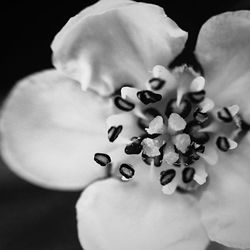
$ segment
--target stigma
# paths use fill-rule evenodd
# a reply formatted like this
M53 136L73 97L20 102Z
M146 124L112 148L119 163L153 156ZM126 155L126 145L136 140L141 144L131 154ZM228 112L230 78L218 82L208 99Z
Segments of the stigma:
M238 146L242 138L248 131L250 127L241 117L239 105L235 104L227 107L217 107L215 102L210 97L206 96L206 83L205 78L186 65L176 68L171 72L159 64L152 69L152 75L145 85L145 89L139 89L129 86L122 87L119 95L113 97L112 102L119 115L115 114L107 119L107 137L110 143L117 143L123 145L125 157L138 157L145 168L149 168L149 174L154 173L154 181L160 185L163 193L169 195L179 190L183 190L187 192L193 192L206 183L208 176L207 169L210 165L214 165L218 162L220 154L231 154ZM111 157L104 153L96 153L94 159L101 166L110 165L119 170L117 176L123 181L132 181L137 174L136 167L129 161L121 162L119 166L113 166ZM135 134L129 138L125 132L126 119L121 119L123 113L131 113L136 125Z

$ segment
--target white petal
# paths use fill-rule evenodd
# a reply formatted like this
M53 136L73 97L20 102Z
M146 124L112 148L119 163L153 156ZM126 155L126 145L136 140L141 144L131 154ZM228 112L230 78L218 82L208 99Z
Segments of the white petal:
M93 158L95 152L107 152L110 148L105 129L105 120L108 114L108 103L102 100L94 94L82 92L78 83L68 78L54 70L48 70L30 76L20 81L11 93L5 103L2 111L1 120L1 148L3 157L12 170L22 177L32 182L46 187L72 189L73 188L81 188L96 179L105 176L105 169L101 167L96 167Z
M108 95L116 89L125 84L134 84L138 87L144 87L144 84L150 75L150 72L154 66L159 64L167 67L168 65L183 48L187 37L186 32L182 31L172 20L168 18L160 7L154 5L129 1L121 1L117 4L113 1L100 1L98 6L95 5L83 11L71 19L57 35L52 44L54 63L56 67L80 82L84 89L90 88L102 95Z
M201 201L202 219L211 240L216 241L229 247L250 248L250 169L249 165L250 159L249 153L250 145L250 134L239 144L238 148L233 150L228 153L220 153L217 165L213 166L208 166L206 169L208 173L209 179L207 188L201 196Z
M164 195L161 191L160 188L156 190L149 185L141 185L132 181L124 183L110 178L109 180L101 181L89 186L83 193L77 204L78 231L80 242L85 249L92 250L166 250L179 250L183 249L198 250L205 249L208 242L207 236L203 229L198 217L198 213L191 197L177 194L169 196Z
M198 37L196 52L198 58L201 63L205 73L207 93L216 103L216 105L222 107L236 104L240 106L241 112L246 120L250 121L250 86L249 82L250 74L250 42L250 11L237 11L235 12L228 12L214 17L208 20L203 26Z

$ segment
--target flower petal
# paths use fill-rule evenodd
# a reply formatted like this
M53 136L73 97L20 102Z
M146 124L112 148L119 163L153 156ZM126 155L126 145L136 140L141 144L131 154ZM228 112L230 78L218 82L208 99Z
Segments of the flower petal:
M93 158L95 152L102 150L109 151L109 144L105 127L105 121L108 111L108 103L97 96L93 94L81 91L79 84L54 70L48 70L30 76L20 81L9 96L2 110L1 123L1 148L3 157L12 170L29 181L46 187L74 189L83 187L95 179L105 175L105 169L95 166Z
M246 120L250 121L250 87L249 83L250 73L250 42L250 11L237 11L235 12L229 12L213 17L206 22L203 26L198 37L196 52L199 60L203 66L207 83L207 87L208 95L214 100L216 100L216 104L220 106L228 106L232 104L238 104L241 108L243 115Z
M223 153L219 154L219 164L207 168L209 179L208 187L204 192L201 197L200 203L202 212L202 219L207 230L211 240L216 241L230 247L249 248L250 246L250 169L249 165L250 159L249 153L250 143L250 134L248 134L246 138L241 143L238 148L234 150L231 154Z
M125 84L134 84L143 89L145 82L148 78L153 67L158 64L167 66L183 48L187 37L186 32L182 31L173 21L166 16L162 8L154 5L129 1L103 1L103 0L83 11L71 19L57 35L52 44L53 56L53 60L56 67L81 83L83 89L91 88L102 95L108 95Z
M192 199L188 196L180 195L165 196L159 189L154 189L150 184L142 185L133 181L125 183L115 179L110 179L97 182L89 186L83 193L77 204L78 231L80 242L85 249L94 250L153 250L176 250L187 249L198 250L205 249L208 242L208 238L202 227Z

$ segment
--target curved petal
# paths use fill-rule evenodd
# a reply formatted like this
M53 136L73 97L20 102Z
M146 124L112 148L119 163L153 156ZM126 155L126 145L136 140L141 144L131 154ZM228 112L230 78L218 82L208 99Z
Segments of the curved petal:
M250 11L237 11L222 14L209 19L203 26L198 37L196 53L204 69L206 79L208 83L207 86L208 95L215 100L219 106L228 106L232 104L236 104L240 106L243 114L246 120L250 121L250 86L249 82L250 76Z
M102 95L108 95L125 84L135 84L140 88L144 87L144 83L148 78L153 67L158 64L167 66L183 48L187 37L186 32L182 31L172 20L168 18L160 7L154 5L129 1L102 1L97 4L83 11L79 14L71 19L57 35L52 44L54 66L81 83L83 89L91 88Z
M201 197L200 203L202 212L202 219L206 228L210 238L213 240L231 247L250 248L250 169L249 165L250 159L249 151L250 147L250 134L245 138L241 143L237 149L236 148L232 154L222 153L221 152L219 160L220 164L214 166L210 166L206 169L209 175L209 181L207 189L204 192Z
M153 250L176 250L187 249L198 250L205 249L208 242L208 238L202 227L193 201L189 196L181 195L166 196L158 189L156 190L149 185L141 185L133 181L125 183L115 179L109 179L97 182L89 186L83 193L77 204L78 232L80 241L83 247L90 250Z
M97 96L93 94L81 91L79 84L54 70L48 70L30 76L20 81L11 93L4 105L1 117L1 148L3 157L12 170L24 178L32 182L46 187L71 189L72 188L81 188L95 179L105 175L105 170L100 167L94 166L93 154L97 151L103 150L108 151L109 145L105 128L105 121L108 111L108 103Z

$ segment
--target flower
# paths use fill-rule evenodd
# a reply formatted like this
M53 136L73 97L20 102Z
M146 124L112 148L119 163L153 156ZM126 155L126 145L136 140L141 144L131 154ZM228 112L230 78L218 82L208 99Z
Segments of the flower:
M85 249L132 249L205 249L210 239L232 247L250 248L250 205L249 184L250 170L248 161L250 109L248 80L250 59L249 50L250 15L247 11L229 12L213 17L204 24L198 37L195 53L204 70L204 77L185 65L172 70L167 67L184 47L187 36L158 6L125 0L102 0L71 19L55 38L52 44L54 64L56 68L37 73L20 81L5 102L1 117L1 148L4 159L15 172L27 180L46 187L64 189L80 189L88 185L77 203L77 212L79 239Z

